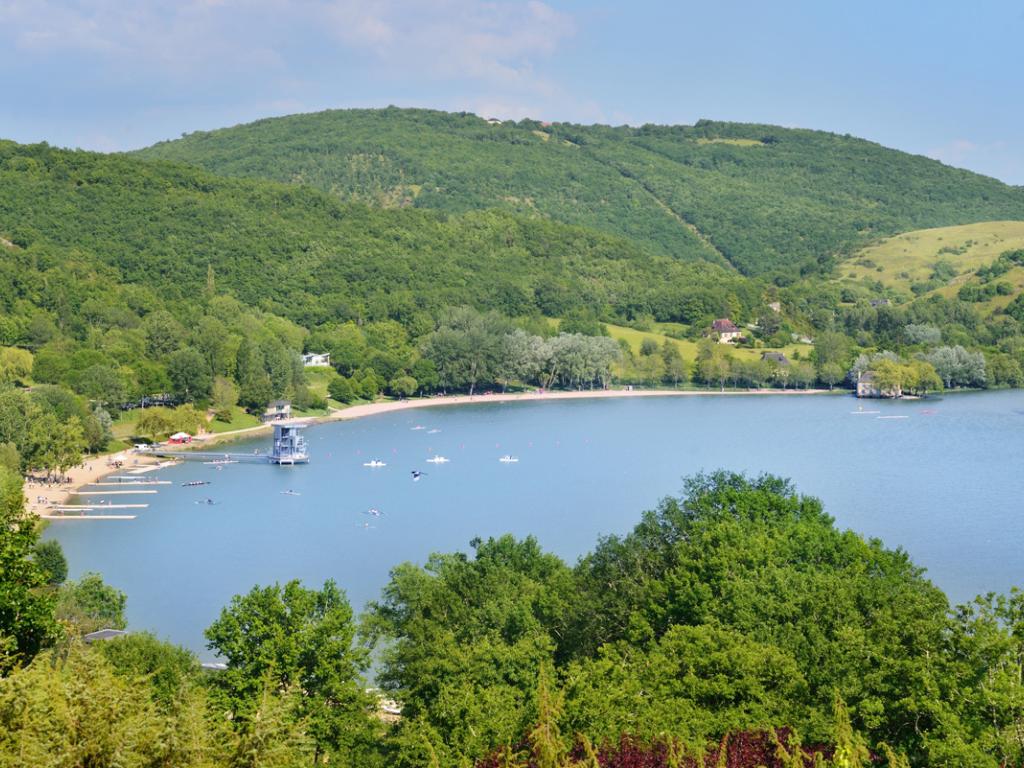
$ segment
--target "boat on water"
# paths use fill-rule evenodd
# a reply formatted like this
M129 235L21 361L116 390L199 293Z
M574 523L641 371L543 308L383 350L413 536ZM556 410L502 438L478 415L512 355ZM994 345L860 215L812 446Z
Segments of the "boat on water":
M437 428L432 429L428 430L427 434L436 434L441 432L441 430Z
M876 417L879 419L907 419L910 417L907 415L884 415Z
M416 431L425 430L425 427L421 425L417 425L412 427L411 426L411 431Z
M436 455L432 458L425 460L429 463L438 464L449 463L450 459L440 455Z
M386 462L376 459L374 459L364 463L363 464L364 467L378 468L387 466Z
M519 459L514 456L507 454L499 458L499 462L504 463L518 463Z
M302 495L298 492L290 489L279 492L283 495L295 496L299 496Z
M238 462L237 460L225 459L221 459L217 460L206 461L202 463L209 465L220 465L237 464Z
M210 484L210 481L202 480L195 480L193 481L189 481L182 483L182 487L194 487L208 485Z

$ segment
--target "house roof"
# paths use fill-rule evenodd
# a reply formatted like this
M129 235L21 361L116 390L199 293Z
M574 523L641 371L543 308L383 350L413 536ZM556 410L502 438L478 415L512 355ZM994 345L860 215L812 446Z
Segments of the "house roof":
M712 330L719 332L732 332L739 331L739 329L729 318L715 319L712 324Z
M189 438L192 436L188 433L184 432L178 432L171 435L170 438L171 439L179 440Z
M105 628L94 632L86 634L82 638L84 642L89 643L101 640L107 640L126 635L128 634L127 631L109 628Z
M762 353L761 358L763 360L770 360L783 365L790 365L790 360L785 355L784 353L778 352L771 351Z
M290 401L284 400L274 400L269 403L268 407L280 408L285 407L290 407L291 404Z

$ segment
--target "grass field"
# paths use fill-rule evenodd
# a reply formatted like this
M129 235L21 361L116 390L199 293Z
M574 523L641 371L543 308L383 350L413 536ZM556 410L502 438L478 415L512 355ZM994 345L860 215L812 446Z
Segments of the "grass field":
M936 262L945 261L952 265L957 273L947 284L946 291L953 293L979 268L991 264L1003 252L1024 247L1024 221L994 221L965 225L912 231L895 236L862 250L848 261L837 268L842 279L851 280L869 279L905 291L909 296L911 284L930 280Z
M259 418L253 415L246 413L244 409L239 406L235 406L232 413L232 418L230 422L224 422L214 419L209 422L206 427L207 431L215 434L235 430L257 426L261 423Z
M629 342L632 349L637 352L645 339L651 339L660 345L666 340L676 345L686 362L692 362L696 359L698 348L696 343L688 340L675 339L656 332L645 332L626 327L608 324L607 327L610 335L617 340L624 339ZM781 351L791 359L801 358L806 359L814 346L806 344L792 344L780 349L766 348L759 348L753 349L738 347L730 348L730 353L738 359L760 359L762 353L769 351Z

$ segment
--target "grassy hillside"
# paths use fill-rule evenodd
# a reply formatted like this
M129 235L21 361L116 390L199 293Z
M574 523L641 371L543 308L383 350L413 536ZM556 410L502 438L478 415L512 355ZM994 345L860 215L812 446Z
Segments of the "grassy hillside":
M889 238L861 250L852 258L838 267L837 271L843 281L870 282L908 299L914 296L940 295L949 298L957 297L965 286L983 287L993 281L1005 284L1004 293L971 299L984 314L1005 306L1024 289L1024 267L1011 265L1007 271L995 276L984 275L984 270L994 264L1002 254L1024 248L1024 221L993 221L974 224L913 231Z
M265 120L222 130L196 133L140 151L140 157L186 161L226 175L265 178L314 186L345 200L359 200L385 207L420 207L456 212L496 208L577 224L626 237L658 254L730 264L746 274L794 274L831 266L831 258L883 236L908 230L996 219L1024 219L1024 189L847 136L764 125L701 121L693 126L604 127L522 121L491 125L474 115L393 109L332 111Z
M655 331L644 331L612 324L606 324L610 336L616 340L625 339L634 352L639 352L644 340L652 340L660 345L667 341L677 347L685 360L693 361L697 358L698 346L696 342L684 339L677 339ZM780 351L791 359L808 358L814 346L808 344L794 344L776 348L759 348L729 347L728 353L739 360L759 360L765 351Z
M881 282L884 286L909 289L910 284L930 280L937 262L948 262L958 274L945 282L955 284L962 281L963 277L992 262L1003 252L1024 247L1024 221L992 221L966 225L911 231L889 238L859 251L854 258L839 267L838 271L844 278L853 280L868 279Z

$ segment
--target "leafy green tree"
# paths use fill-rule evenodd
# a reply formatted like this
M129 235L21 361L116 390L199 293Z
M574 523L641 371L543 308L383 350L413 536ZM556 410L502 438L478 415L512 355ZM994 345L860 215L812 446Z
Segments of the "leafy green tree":
M415 379L408 375L396 377L389 382L388 388L394 394L403 397L410 397L417 391L418 385Z
M125 629L126 622L123 615L126 601L125 593L104 583L101 576L96 573L86 573L79 580L66 582L58 590L54 615L59 620L70 623L77 634L85 634L104 628Z
M171 411L165 408L155 407L142 410L136 422L135 431L142 436L147 436L153 439L165 437L173 432L173 419Z
M845 371L837 362L827 362L818 367L818 376L821 381L828 385L831 391L836 384L842 381L845 377Z
M352 380L344 376L340 375L335 378L331 379L328 385L328 391L331 397L335 400L342 403L349 403L355 400L359 395L353 385Z
M708 341L702 341L698 353L696 367L697 375L706 384L717 384L722 390L730 373L730 359L722 345Z
M98 643L95 648L109 663L116 674L135 681L144 680L154 702L165 711L172 711L187 697L188 689L200 683L201 670L198 661L193 653L183 648L159 640L151 634L134 632L107 642Z
M407 563L394 569L381 601L370 606L367 628L369 638L381 644L381 667L377 680L403 702L403 722L398 728L438 734L451 763L474 759L500 745L514 742L527 730L535 716L534 699L540 665L550 663L556 643L555 634L562 621L571 595L570 571L559 558L541 551L534 538L518 541L506 535L498 539L473 540L474 557L457 554L432 556L424 569Z
M39 541L35 546L33 557L47 584L52 586L61 584L66 580L68 572L68 564L60 543L56 540Z
M27 350L10 347L0 347L0 384L26 384L30 378L33 366L33 355Z
M16 446L10 442L0 443L0 467L4 468L16 474L20 473L22 462L20 454Z
M649 356L657 354L659 350L659 346L656 340L649 338L644 338L641 343L640 352L641 356Z
M214 378L211 399L215 416L219 421L228 422L232 420L234 409L237 405L239 395L238 388L233 382L221 376Z
M661 354L665 372L665 378L674 385L678 387L680 383L685 383L688 377L688 367L677 345L666 339L661 346Z
M720 739L724 734L753 729L765 729L808 720L807 683L796 660L784 650L752 640L740 632L708 625L692 626L674 625L646 652L624 641L601 647L597 657L572 665L564 675L569 682L566 707L568 725L598 742L612 742L625 732L639 739L654 739L668 733L692 745Z
M77 643L61 653L51 651L28 667L0 680L0 765L21 766L142 766L163 764L161 759L167 757L161 737L164 729L144 687L117 677L103 660Z
M364 691L361 675L368 665L367 651L356 646L352 612L344 595L332 581L326 582L321 590L304 589L297 580L282 586L256 587L245 595L237 596L206 631L209 648L225 658L229 668L211 680L215 688L223 696L227 707L244 720L252 720L268 684L274 690L294 690L302 692L299 708L319 753L334 752L346 756L360 750L372 736L371 701Z
M0 467L0 672L6 672L12 665L26 662L58 636L58 627L54 621L51 597L38 588L46 584L46 576L33 556L38 536L34 518L25 511L21 477L6 467Z
M194 348L188 347L175 351L168 356L167 363L167 371L174 395L184 401L203 400L209 396L212 385L212 380L206 359Z
M142 321L142 329L146 339L147 350L154 358L163 358L179 348L186 335L185 329L171 313L163 309L159 309L147 315Z
M91 366L80 373L76 378L76 390L87 398L101 405L117 405L123 403L126 398L126 387L123 379L119 372L109 365L98 364Z
M697 626L704 624L734 631L759 644L785 650L806 682L807 695L795 699L809 708L791 724L813 739L826 739L836 690L848 702L855 726L915 757L926 750L922 733L951 715L946 640L948 603L903 553L837 530L816 499L797 495L787 482L768 476L753 479L722 472L687 479L683 497L667 500L626 538L608 537L580 563L569 631L564 633L559 656L590 659L607 643L623 642L639 649L651 648L676 625Z

